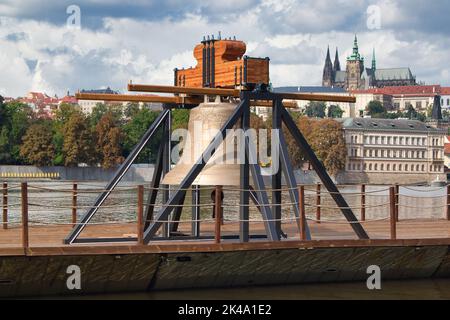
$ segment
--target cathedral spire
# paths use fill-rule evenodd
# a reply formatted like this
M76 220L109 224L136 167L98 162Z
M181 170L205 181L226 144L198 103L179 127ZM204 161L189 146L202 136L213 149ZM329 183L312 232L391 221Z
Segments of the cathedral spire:
M352 55L347 58L347 60L352 61L363 61L363 59L360 54L359 52L358 39L356 33L355 36L354 42Z
M334 65L334 72L336 73L337 71L341 71L341 68L339 58L338 48L336 48L336 51Z
M375 71L376 69L376 62L375 47L373 50L372 65L372 70Z
M331 59L329 46L328 46L326 59L325 62L323 73L323 78L322 85L326 87L330 87L333 86L334 80L334 78L333 73L334 75L333 69L333 65Z

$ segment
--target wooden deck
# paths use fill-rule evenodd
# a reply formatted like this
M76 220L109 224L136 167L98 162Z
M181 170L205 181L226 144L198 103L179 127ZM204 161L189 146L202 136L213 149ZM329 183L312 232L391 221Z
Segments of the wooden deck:
M390 226L388 221L380 221L363 224L371 239L369 242L365 241L359 242L350 226L344 222L338 224L309 222L311 230L314 246L325 246L334 247L342 245L349 246L393 244L402 245L406 239L411 245L423 243L431 245L450 245L450 221L442 220L404 220L397 224L397 241L390 240ZM31 226L29 232L30 248L37 252L42 248L56 249L79 248L79 249L112 247L121 248L133 246L134 242L107 244L89 244L68 246L63 244L63 240L70 230L71 226ZM136 224L106 224L87 226L79 238L128 237L136 237ZM19 252L21 248L21 238L22 232L21 228L17 227L6 230L0 229L0 255L7 255L13 252ZM180 250L184 247L195 247L197 251L210 248L214 244L214 240L179 240L175 241L164 241L154 242L147 246L150 250L156 245L159 251L172 250L174 245ZM273 247L289 247L297 245L300 241L297 226L292 223L283 225L283 230L289 237L276 245L272 243ZM238 225L226 221L222 228L222 235L238 235ZM264 228L262 223L251 223L251 234L264 235ZM202 235L208 235L213 236L214 224L205 222L202 226ZM238 250L241 244L236 240L222 240L222 244ZM266 247L271 244L264 240L252 239L251 243L243 247L249 248L254 244L262 244ZM189 224L181 224L179 229L189 235Z

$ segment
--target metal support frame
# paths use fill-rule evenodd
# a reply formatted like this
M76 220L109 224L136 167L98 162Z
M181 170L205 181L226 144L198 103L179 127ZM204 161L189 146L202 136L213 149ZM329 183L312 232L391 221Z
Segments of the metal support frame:
M97 212L99 208L105 201L129 169L144 147L155 134L167 118L170 113L170 109L166 109L162 112L161 112L127 158L119 168L114 176L110 181L105 188L106 191L102 192L96 200L94 204L83 216L78 223L64 240L65 245L74 243L87 224Z
M282 128L283 123L287 126L298 145L306 155L315 170L359 238L368 240L368 236L334 183L283 105L282 100L285 95L256 90L241 92L240 97L241 101L219 132L204 151L199 159L174 192L164 191L164 204L153 220L153 212L160 181L163 176L171 170L170 155L171 111L167 105L150 127L105 188L106 190L97 199L94 205L82 218L79 225L74 228L65 240L65 244L80 243L86 243L94 239L77 239L79 235L123 177L144 147L160 128L163 127L163 141L159 151L147 204L145 228L143 238L144 243L148 244L153 239L185 239L189 237L171 237L170 231L176 231L182 208L186 195L186 191L192 184L214 154L226 136L226 132L237 124L241 118L241 127L244 131L244 138L245 162L240 167L240 223L239 238L241 242L247 242L254 237L249 235L249 199L253 201L260 211L264 219L267 239L271 241L279 241L282 234L280 218L281 220L281 180L284 173L290 191L291 201L295 204L299 202L296 179L288 154ZM272 205L269 201L264 182L254 149L250 147L249 137L245 134L250 126L250 106L252 100L272 100L274 110L273 129L278 129L280 133L280 161L281 169L272 179L272 186L274 190L272 194ZM194 220L200 220L200 192L198 186L193 186L193 205L192 214ZM192 225L192 233L191 238L200 239L200 221L194 221ZM112 238L110 239L97 239L96 242L132 242L134 238ZM173 225L164 227L164 221L169 221L174 209ZM311 239L310 231L306 224L305 234L301 235L306 239ZM300 217L299 208L294 205L294 210L296 217ZM164 228L161 236L154 238L160 227ZM255 189L250 189L250 171Z

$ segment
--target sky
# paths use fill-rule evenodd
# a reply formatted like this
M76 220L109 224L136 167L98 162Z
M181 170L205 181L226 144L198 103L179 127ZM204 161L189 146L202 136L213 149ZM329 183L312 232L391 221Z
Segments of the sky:
M345 59L351 53L354 35L358 35L360 51L366 59L366 66L370 67L372 49L376 50L378 68L410 67L417 80L430 84L450 85L450 24L448 20L450 0L230 0L224 1L178 0L0 0L0 95L11 97L25 96L28 91L40 91L52 95L64 96L68 91L72 93L81 89L111 88L125 93L127 82L173 85L173 69L197 65L191 50L206 35L218 35L219 30L223 37L234 37L247 43L247 55L271 58L270 77L274 86L297 86L320 85L327 46L329 45L334 59L335 48L339 47L341 66L345 66Z

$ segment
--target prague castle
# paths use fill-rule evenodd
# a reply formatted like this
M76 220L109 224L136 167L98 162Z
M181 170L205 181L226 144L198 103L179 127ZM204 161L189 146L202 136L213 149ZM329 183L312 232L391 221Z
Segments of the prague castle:
M322 85L325 87L340 87L348 90L352 90L387 87L394 86L407 86L416 85L416 80L409 68L399 68L381 69L377 68L377 64L374 49L371 68L366 68L364 59L359 52L358 41L357 37L355 36L352 55L347 58L346 70L341 70L338 51L337 48L334 64L331 60L329 47L328 49L324 68Z

